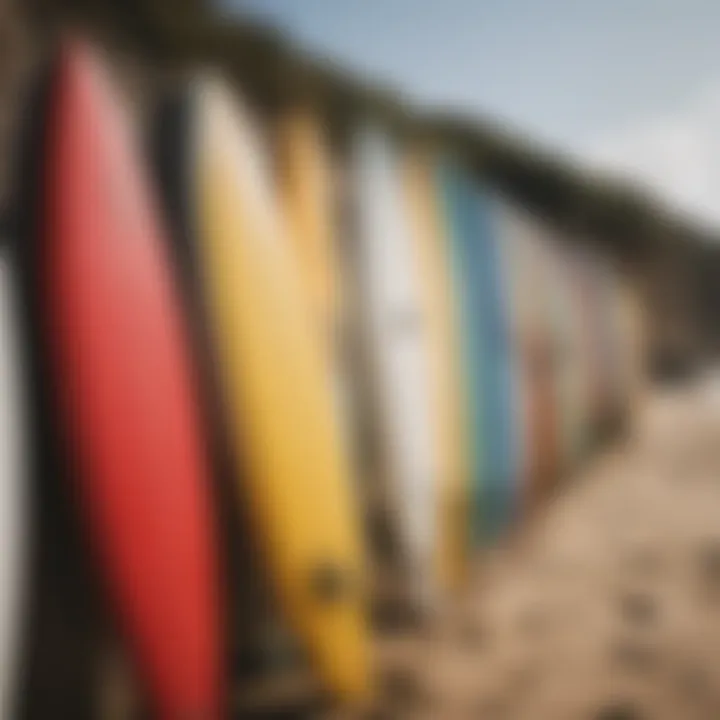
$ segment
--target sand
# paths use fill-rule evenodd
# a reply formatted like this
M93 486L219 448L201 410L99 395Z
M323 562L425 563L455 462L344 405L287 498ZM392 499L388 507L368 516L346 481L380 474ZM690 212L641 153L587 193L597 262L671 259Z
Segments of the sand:
M524 530L509 544L481 560L470 588L454 602L448 602L437 621L419 630L383 636L378 643L379 695L370 710L341 717L406 718L548 719L631 720L642 718L683 720L720 718L720 394L714 382L706 380L691 387L654 393L639 412L629 437L599 453L556 494L531 527Z

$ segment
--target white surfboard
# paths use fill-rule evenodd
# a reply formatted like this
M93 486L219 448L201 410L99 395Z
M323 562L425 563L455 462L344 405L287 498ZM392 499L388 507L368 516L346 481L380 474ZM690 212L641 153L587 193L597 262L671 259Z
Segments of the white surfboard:
M24 520L25 464L23 396L21 382L18 327L17 323L14 278L7 254L0 238L0 718L10 717L12 696L18 673L20 592L24 541Z
M424 315L417 256L402 194L399 156L390 138L379 129L368 127L359 131L354 139L353 160L356 218L356 258L366 350L375 390L373 419L377 437L381 438L382 474L386 496L393 506L396 535L407 563L411 595L422 606L430 606L434 592L436 526L437 434L433 427L430 366L426 319Z

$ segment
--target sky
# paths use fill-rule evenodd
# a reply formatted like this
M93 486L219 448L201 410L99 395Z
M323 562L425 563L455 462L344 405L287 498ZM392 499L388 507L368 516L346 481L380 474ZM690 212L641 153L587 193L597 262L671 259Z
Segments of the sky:
M393 85L421 103L449 107L496 118L546 144L572 153L593 166L636 179L668 203L720 227L720 3L715 0L221 0L230 12L257 14L288 31L298 43L368 77Z

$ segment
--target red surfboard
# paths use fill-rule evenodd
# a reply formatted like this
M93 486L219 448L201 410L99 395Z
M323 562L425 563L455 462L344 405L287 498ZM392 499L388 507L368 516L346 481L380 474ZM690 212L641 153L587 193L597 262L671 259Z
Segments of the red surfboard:
M154 205L125 116L98 59L81 43L69 43L62 48L49 88L38 210L43 218L37 244L37 274L51 379L63 435L72 461L80 505L90 541L121 630L156 717L217 719L221 714L220 685L219 600L214 521L211 510L210 482L186 330Z

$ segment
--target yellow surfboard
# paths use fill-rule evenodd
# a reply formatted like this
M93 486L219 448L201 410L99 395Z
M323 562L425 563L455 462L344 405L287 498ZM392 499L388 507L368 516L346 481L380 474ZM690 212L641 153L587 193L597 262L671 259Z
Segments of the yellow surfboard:
M188 195L194 227L192 244L211 345L229 436L239 464L239 499L248 506L253 531L281 611L307 651L319 677L332 695L345 701L358 699L368 691L370 670L368 629L365 616L365 561L357 500L352 482L350 461L337 411L325 350L313 323L311 306L291 243L286 237L268 163L248 112L218 79L203 78L189 88L186 105L192 191Z
M312 309L322 332L331 345L335 344L342 311L342 288L339 259L336 250L334 233L332 163L329 149L323 135L319 120L309 107L294 107L280 118L278 130L278 166L279 182L289 233L302 269L303 280L311 297Z
M436 185L433 179L433 156L429 150L420 147L406 155L404 170L404 178L408 207L413 228L427 328L433 401L438 450L438 486L436 494L438 506L437 571L441 586L453 590L458 589L467 577L470 544L469 483L466 459L468 450L464 430L463 408L457 319L454 310L449 252L440 215Z
M296 105L282 114L278 122L276 145L278 186L283 208L287 233L301 270L301 279L309 296L314 323L327 352L328 369L333 381L342 424L347 440L355 454L353 420L355 413L343 348L346 332L345 291L337 237L338 219L333 211L338 205L335 187L334 167L328 141L324 135L318 114L309 106Z

